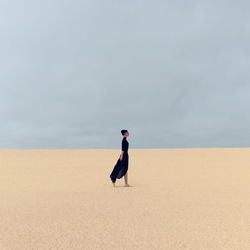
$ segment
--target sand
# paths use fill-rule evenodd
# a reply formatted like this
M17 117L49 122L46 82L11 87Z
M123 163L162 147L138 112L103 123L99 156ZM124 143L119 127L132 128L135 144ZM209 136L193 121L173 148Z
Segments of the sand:
M166 249L173 250L178 249L203 250L250 250L250 148L194 148L190 149L129 149L129 158L128 181L131 187L124 187L124 178L118 180L114 189L109 177L121 151L117 149L59 150L0 150L0 250L24 250L79 249L83 250L88 249L124 249L128 250L139 249Z

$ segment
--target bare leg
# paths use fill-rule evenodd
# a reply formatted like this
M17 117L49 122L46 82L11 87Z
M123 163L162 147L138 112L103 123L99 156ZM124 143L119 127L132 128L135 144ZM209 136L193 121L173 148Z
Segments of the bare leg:
M125 186L130 186L128 183L128 170L124 176L125 182Z

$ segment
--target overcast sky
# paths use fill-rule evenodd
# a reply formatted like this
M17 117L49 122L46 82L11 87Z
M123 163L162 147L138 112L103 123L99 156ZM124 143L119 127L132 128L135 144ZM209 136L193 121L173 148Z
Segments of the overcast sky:
M122 136L119 130L128 129L130 133L129 142L130 148L178 148L201 147L250 147L250 28L249 1L220 1L210 0L204 1L148 0L87 0L0 0L0 149L49 149L120 148Z

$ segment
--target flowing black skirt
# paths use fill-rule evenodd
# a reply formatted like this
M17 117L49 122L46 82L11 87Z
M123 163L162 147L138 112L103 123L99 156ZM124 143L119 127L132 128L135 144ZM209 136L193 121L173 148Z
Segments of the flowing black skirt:
M115 182L117 178L118 179L122 178L126 173L128 169L129 156L127 152L126 154L124 151L122 162L120 159L120 156L116 163L113 169L113 170L110 175L111 181L114 182Z

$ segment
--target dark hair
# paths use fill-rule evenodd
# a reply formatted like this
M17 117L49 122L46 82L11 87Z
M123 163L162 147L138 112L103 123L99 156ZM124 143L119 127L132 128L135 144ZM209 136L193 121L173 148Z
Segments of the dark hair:
M123 130L125 129L121 130L121 134L124 135L127 131L128 130Z

